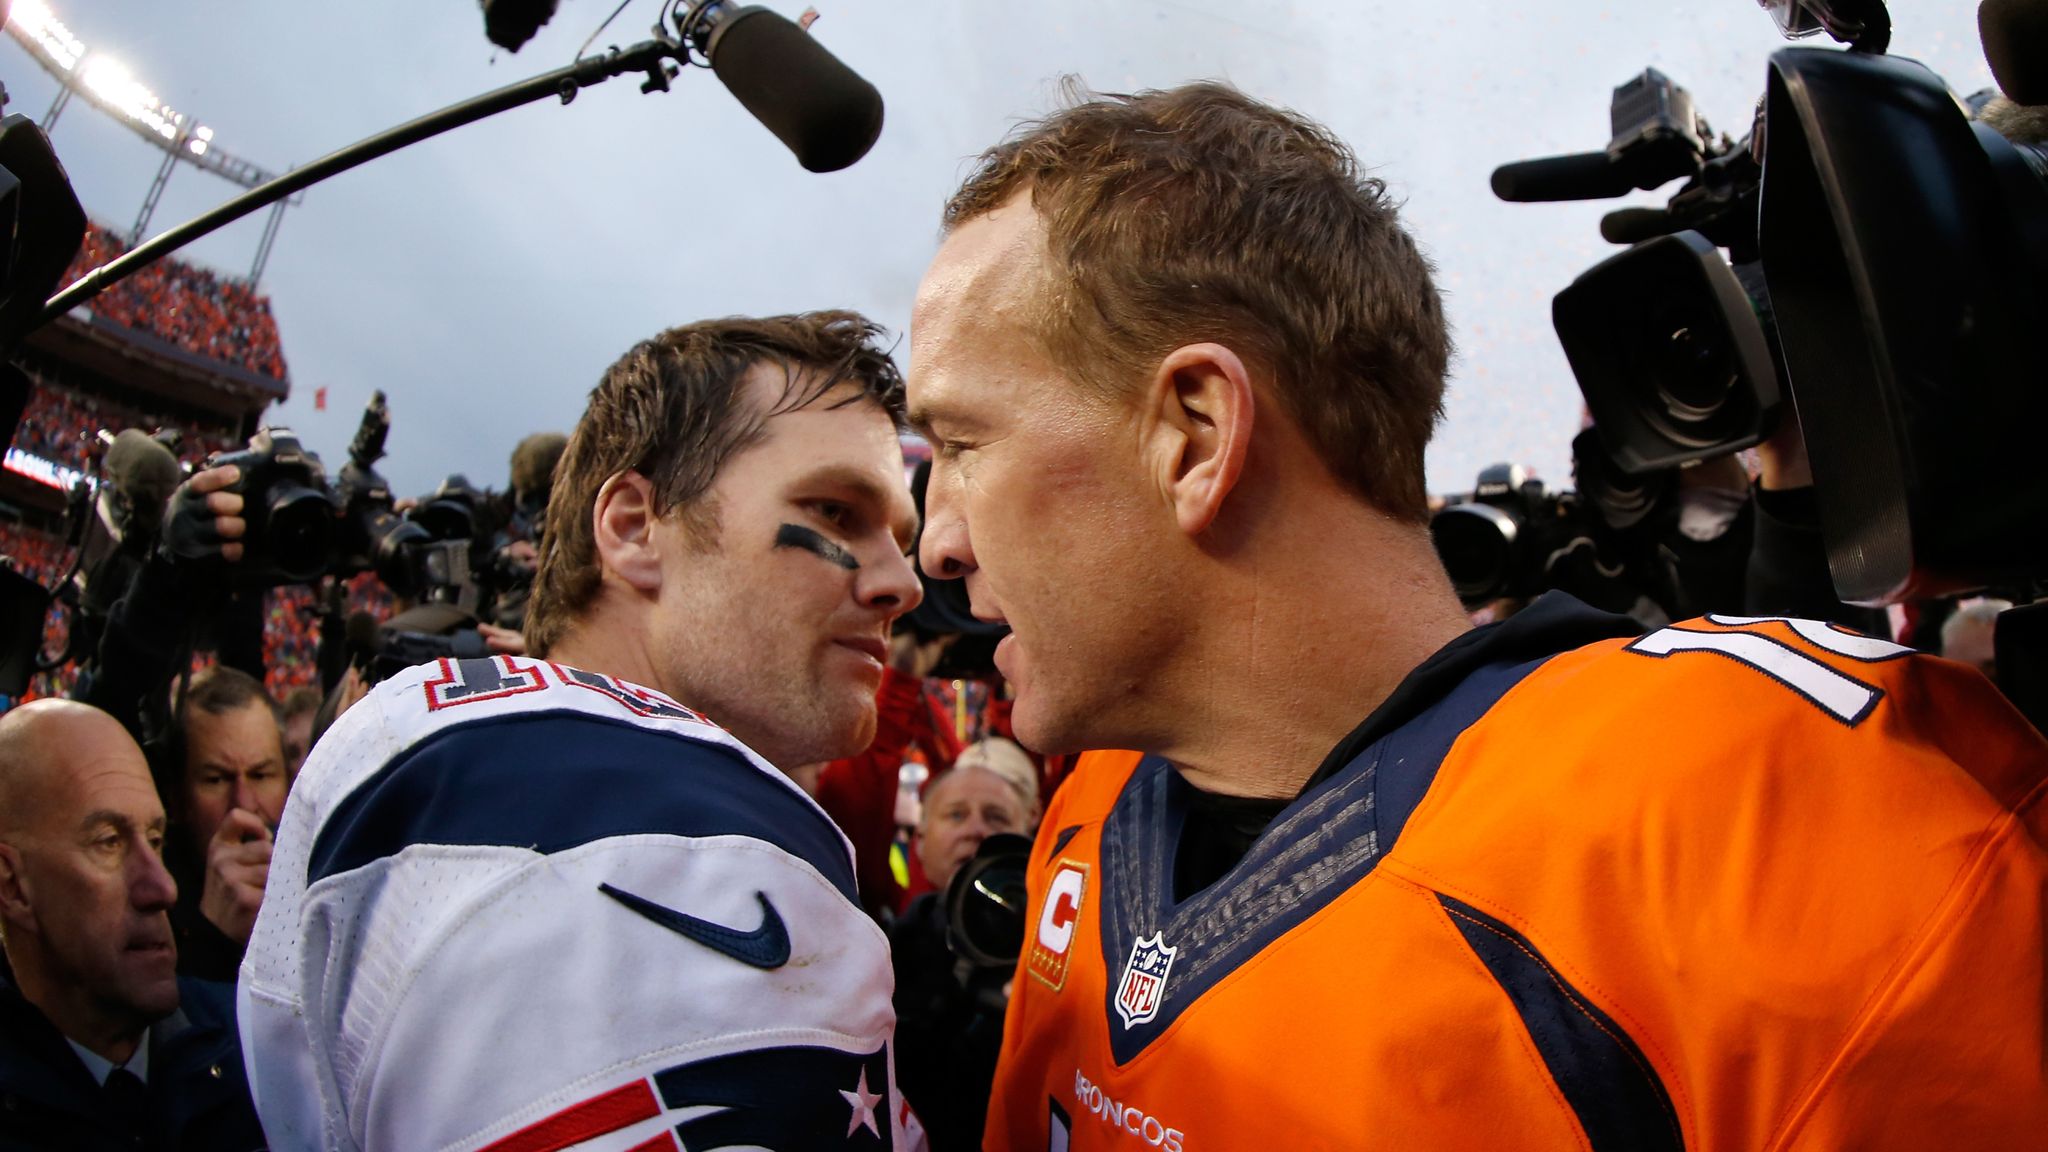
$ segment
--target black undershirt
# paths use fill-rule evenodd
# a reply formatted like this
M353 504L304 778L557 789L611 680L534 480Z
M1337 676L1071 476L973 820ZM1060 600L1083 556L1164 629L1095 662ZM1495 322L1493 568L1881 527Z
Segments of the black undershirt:
M1463 632L1421 663L1350 733L1334 747L1304 784L1302 793L1342 771L1375 742L1435 706L1481 666L1541 659L1603 638L1637 636L1643 628L1628 617L1596 611L1560 592L1549 592L1508 621ZM1188 810L1174 862L1174 899L1183 900L1220 879L1243 858L1273 820L1299 797L1256 799L1207 794L1188 785Z
M1279 814L1294 801L1292 797L1275 799L1234 797L1211 794L1189 787L1187 813L1174 863L1174 900L1182 901L1219 880L1246 855L1252 845Z

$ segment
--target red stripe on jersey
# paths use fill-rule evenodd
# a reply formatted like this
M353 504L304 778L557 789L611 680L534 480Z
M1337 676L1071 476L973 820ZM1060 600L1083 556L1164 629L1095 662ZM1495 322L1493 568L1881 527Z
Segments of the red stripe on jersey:
M565 1109L485 1147L481 1152L555 1152L658 1115L661 1109L648 1082L641 1079ZM664 1147L661 1143L651 1141L632 1151Z

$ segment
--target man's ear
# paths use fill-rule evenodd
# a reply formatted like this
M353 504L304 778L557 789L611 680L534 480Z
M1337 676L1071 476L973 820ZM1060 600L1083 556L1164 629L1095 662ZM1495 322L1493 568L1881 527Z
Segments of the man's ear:
M1204 532L1216 520L1242 473L1251 442L1255 403L1249 372L1240 357L1224 345L1205 343L1183 346L1166 355L1154 372L1148 398L1155 411L1161 486L1174 506L1180 529L1191 536Z
M22 872L22 857L20 851L12 845L0 843L0 921L14 929L37 930L28 884Z
M659 591L661 580L661 560L654 542L659 519L651 482L639 473L631 470L613 476L601 486L593 506L594 545L602 568L614 573L629 586L648 595Z

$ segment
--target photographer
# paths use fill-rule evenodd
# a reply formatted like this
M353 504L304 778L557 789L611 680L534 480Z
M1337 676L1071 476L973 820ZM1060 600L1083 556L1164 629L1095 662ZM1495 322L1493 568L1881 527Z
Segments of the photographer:
M567 446L567 438L559 433L534 433L519 441L510 459L510 509L505 525L494 535L492 569L500 586L493 604L491 623L496 629L514 631L523 629L533 576L538 563L537 540L546 512L557 466ZM494 632L486 630L486 635L498 639Z
M943 894L958 872L989 836L1005 833L1028 835L1036 799L1013 774L1018 759L1030 770L1028 757L1007 740L970 745L951 769L938 774L925 789L916 850L934 890L917 897L889 930L896 989L898 1071L905 1095L925 1126L934 1152L978 1150L1002 1033L1002 1022L1011 972L979 969L956 956L949 945ZM991 766L991 760L1006 764L1006 771Z
M230 465L199 471L177 488L162 519L161 535L108 617L98 648L71 697L99 708L120 721L138 741L146 742L170 723L168 689L190 651L198 626L221 601L220 564L240 562L243 552L243 496L232 490L242 477L239 468Z

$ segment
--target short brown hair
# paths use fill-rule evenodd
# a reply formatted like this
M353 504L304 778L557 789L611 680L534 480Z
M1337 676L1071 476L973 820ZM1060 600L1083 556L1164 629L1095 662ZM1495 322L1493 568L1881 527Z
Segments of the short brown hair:
M188 711L194 709L213 715L226 715L259 702L276 714L277 708L261 681L247 673L230 666L215 664L193 675L183 697L184 708Z
M1382 180L1362 176L1353 153L1326 129L1298 115L1260 103L1224 84L1208 82L1132 95L1092 95L1069 82L1067 106L987 152L945 209L946 228L988 213L1027 189L1046 229L1052 266L1036 337L1052 361L1081 381L1115 394L1133 386L1175 347L1208 339L1228 345L1275 381L1278 397L1333 475L1389 514L1420 523L1428 517L1423 455L1440 415L1451 341L1430 265L1403 228Z
M727 460L760 437L769 416L803 408L845 384L857 385L858 393L840 403L868 400L880 405L899 429L904 428L905 385L876 324L851 311L820 311L795 315L709 320L674 328L633 347L604 373L560 460L539 545L540 557L524 629L528 650L543 657L594 599L602 582L592 522L596 494L609 479L626 471L639 472L652 484L658 514L693 511ZM762 362L781 367L788 381L781 397L764 408L739 402L741 383L750 368Z

